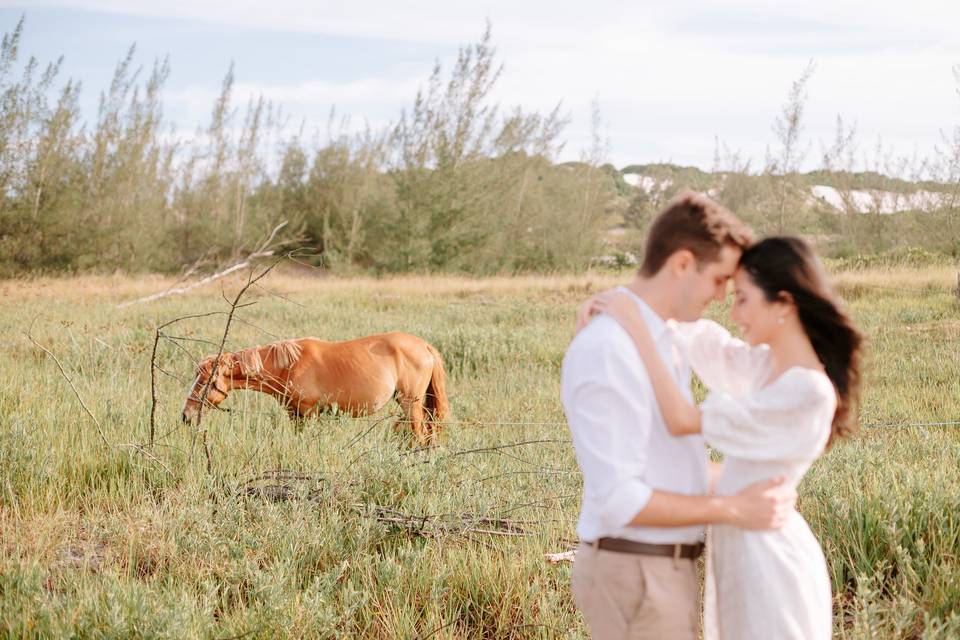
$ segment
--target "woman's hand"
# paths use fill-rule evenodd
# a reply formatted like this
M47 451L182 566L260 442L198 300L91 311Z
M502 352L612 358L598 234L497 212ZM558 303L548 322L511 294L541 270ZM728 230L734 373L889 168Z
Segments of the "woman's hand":
M625 329L629 332L636 330L640 332L647 332L646 324L635 302L630 295L616 289L610 289L591 296L577 310L575 331L577 333L585 327L593 316L603 312L610 315Z
M592 296L579 306L577 312L575 326L575 333L579 333L589 322L591 318L599 312L596 305L598 298L605 293L613 291L609 290Z
M672 372L668 369L656 346L638 305L631 295L621 290L608 290L592 297L581 306L577 315L577 330L581 330L595 313L606 313L616 320L628 333L645 365L661 410L670 433L676 436L693 434L701 432L701 414L698 408L687 399L680 390Z
M638 341L650 338L649 330L636 303L628 293L615 290L609 290L596 295L593 299L593 307L597 313L606 313L615 319L634 339Z

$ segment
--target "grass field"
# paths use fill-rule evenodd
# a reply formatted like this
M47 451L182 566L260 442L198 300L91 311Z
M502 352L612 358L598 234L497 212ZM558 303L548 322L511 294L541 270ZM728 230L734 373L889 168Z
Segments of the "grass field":
M107 277L0 282L0 569L0 633L3 637L180 638L356 637L361 638L585 638L584 627L569 598L569 564L549 564L543 554L572 548L580 483L558 397L559 364L571 334L573 309L588 293L629 278L629 274L471 280L454 278L330 279L273 272L247 299L258 303L240 310L227 347L240 347L303 335L339 339L390 330L410 331L434 343L445 357L454 419L439 449L414 451L383 421L328 415L296 425L268 397L236 392L226 403L232 410L207 417L210 473L197 432L177 422L195 356L217 350L196 340L220 340L222 315L186 321L168 329L185 340L161 342L158 362L169 375L158 373L158 443L147 451L128 445L146 442L149 427L150 355L156 325L179 316L225 309L219 288L117 310L116 302L164 289L172 283L162 278ZM960 306L953 291L957 272L944 268L855 271L835 274L838 287L870 340L862 435L819 460L802 485L800 507L826 550L834 582L837 638L960 638L960 426L902 426L960 420ZM26 331L59 359L103 431L85 413L52 358L25 338ZM727 310L717 307L709 315L725 322ZM224 284L229 296L242 282Z

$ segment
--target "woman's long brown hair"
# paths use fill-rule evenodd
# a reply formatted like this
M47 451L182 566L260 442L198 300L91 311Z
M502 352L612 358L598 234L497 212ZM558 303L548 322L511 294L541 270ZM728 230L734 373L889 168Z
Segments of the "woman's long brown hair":
M783 301L785 292L790 294L796 306L801 323L838 395L838 402L828 446L838 438L851 435L857 431L859 408L863 336L855 326L831 288L822 265L813 249L801 238L786 236L766 238L744 251L740 263L770 302Z

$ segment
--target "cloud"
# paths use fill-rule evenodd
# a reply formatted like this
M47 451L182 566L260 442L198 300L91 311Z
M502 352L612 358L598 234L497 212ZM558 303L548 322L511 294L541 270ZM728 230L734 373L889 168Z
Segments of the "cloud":
M311 107L319 106L345 108L360 105L364 106L377 101L385 101L390 103L412 99L420 83L419 79L391 80L383 78L365 78L339 83L320 80L308 80L294 84L268 84L239 82L234 85L231 96L233 105L243 105L261 96L275 104L297 108L306 106ZM193 113L209 112L220 93L218 87L207 85L193 85L165 92L165 102Z
M30 0L29 8L54 7L144 16L182 18L241 27L311 32L354 37L454 44L474 39L484 19L492 19L502 41L576 45L589 40L590 32L613 24L638 34L654 29L675 34L699 34L722 40L772 42L779 38L803 36L829 39L833 34L865 41L910 42L955 40L953 27L960 16L960 6L952 0L915 0L907 7L899 0L876 1L868 7L861 3L838 0L810 0L804 4L771 4L764 0L728 0L721 5L707 0L689 0L680 4L666 0L647 0L641 3L625 3L614 0L596 0L588 5L570 0L489 0L467 4L442 0L419 1L415 4L366 0L353 0L349 3L311 0L274 0L268 7L256 0ZM25 6L22 1L2 0L0 6Z
M228 29L249 29L253 39L265 30L332 35L343 39L344 69L358 52L376 52L386 42L432 43L448 70L459 44L477 41L489 17L499 58L506 66L495 92L496 101L544 112L561 102L573 118L567 133L567 155L576 156L589 142L590 102L598 96L614 163L621 164L667 159L710 167L715 136L759 161L773 138L771 127L791 84L811 57L818 63L809 87L805 134L814 142L808 165L816 160L817 141L831 138L837 113L856 123L866 148L879 136L906 153L918 144L925 150L939 140L939 130L960 122L950 65L960 63L960 43L954 28L960 21L960 2L942 0L888 1L867 5L839 0L811 0L801 5L745 0L672 2L656 0L633 3L598 0L594 2L489 0L467 4L436 0L411 4L368 0L335 3L300 0L277 0L268 7L252 0L171 0L161 3L142 0L32 0L31 6L67 7L112 13L202 21ZM420 68L365 69L345 79L317 73L305 62L298 77L274 82L237 83L237 104L258 93L321 126L331 105L356 118L384 122L397 117L429 74L432 59L424 58ZM166 104L206 119L219 89L215 75L209 85L192 82L167 91ZM276 64L290 74L289 54L279 43Z

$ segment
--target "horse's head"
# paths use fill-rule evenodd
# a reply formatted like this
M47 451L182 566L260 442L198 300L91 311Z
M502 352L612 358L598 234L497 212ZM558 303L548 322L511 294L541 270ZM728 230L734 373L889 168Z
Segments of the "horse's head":
M198 422L200 415L201 396L206 386L206 403L215 407L225 400L230 389L230 379L238 363L233 353L222 353L216 371L211 380L216 356L208 357L199 363L196 369L196 377L182 410L182 421L189 423Z

